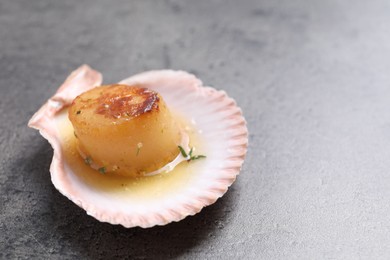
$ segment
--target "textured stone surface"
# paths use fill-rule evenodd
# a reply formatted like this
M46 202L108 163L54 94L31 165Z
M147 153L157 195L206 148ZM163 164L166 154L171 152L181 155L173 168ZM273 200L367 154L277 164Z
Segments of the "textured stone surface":
M96 1L2 0L0 7L0 259L97 259L101 258L162 259L174 258L193 259L353 259L359 258L386 259L390 254L390 4L387 0L363 1L312 0L176 1ZM52 151L47 142L36 132L26 127L27 121L46 99L50 97L69 72L85 62L104 73L106 84L141 71L164 68L183 69L195 73L208 84L227 91L243 109L250 133L249 153L241 174L237 181L223 198L197 215L176 223L150 229L129 229L97 222L55 190L50 182L49 169Z

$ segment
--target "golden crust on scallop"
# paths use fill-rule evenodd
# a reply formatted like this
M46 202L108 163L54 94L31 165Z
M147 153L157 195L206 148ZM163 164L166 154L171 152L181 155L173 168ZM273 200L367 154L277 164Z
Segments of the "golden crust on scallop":
M88 164L102 172L114 172L119 175L130 176L139 176L157 170L173 160L179 152L177 147L180 143L181 139L180 129L171 115L162 97L156 92L143 87L116 84L97 87L78 96L72 103L69 109L69 118L73 125L80 153Z

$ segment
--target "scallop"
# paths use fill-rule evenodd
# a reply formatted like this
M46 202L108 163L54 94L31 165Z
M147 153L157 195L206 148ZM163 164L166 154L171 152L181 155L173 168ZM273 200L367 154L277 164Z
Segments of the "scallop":
M138 226L146 228L181 220L188 216L196 214L204 207L212 204L225 193L235 180L241 169L247 149L248 135L245 119L235 101L224 92L203 85L201 81L193 75L183 71L163 70L144 72L120 81L117 86L135 86L155 92L163 98L175 122L179 126L181 137L176 157L164 162L165 166L158 162L158 169L152 169L135 175L115 174L115 165L111 165L112 172L100 171L101 165L93 167L87 156L80 150L76 127L73 126L68 116L68 111L78 114L78 110L69 109L76 97L101 85L103 75L84 64L72 73L57 91L33 116L28 123L29 127L37 129L49 142L54 150L50 171L52 183L61 193L99 221L122 225L127 228ZM131 145L132 156L138 156L142 152L143 142ZM154 143L159 142L164 143L162 134L159 140L154 133ZM154 157L164 153L164 148ZM144 138L145 142L151 138Z
M176 121L163 99L157 92L141 86L120 84L114 84L97 87L85 92L74 99L68 111L69 118L73 126L79 152L87 164L103 173L110 172L130 177L150 175L161 172L167 164L175 160L185 160L180 151L181 148L185 156L188 150L188 136Z

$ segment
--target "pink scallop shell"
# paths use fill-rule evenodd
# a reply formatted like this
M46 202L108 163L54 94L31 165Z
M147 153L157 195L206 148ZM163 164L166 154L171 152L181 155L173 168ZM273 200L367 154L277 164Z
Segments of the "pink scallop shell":
M138 226L145 228L182 220L187 216L196 214L204 207L212 204L220 197L225 194L228 188L235 180L240 171L247 149L247 129L245 120L240 109L232 99L223 91L218 91L210 87L204 87L201 81L193 75L183 71L164 70L145 72L126 79L120 82L126 84L141 84L160 93L170 108L179 111L187 117L192 119L203 132L202 137L208 143L207 158L203 163L202 171L197 173L196 178L192 178L187 188L179 191L165 198L131 203L117 199L89 187L78 178L63 158L60 135L55 119L61 109L69 105L76 96L85 91L101 84L102 80L101 74L84 64L70 75L52 98L47 101L32 117L28 125L39 130L42 136L47 139L54 149L53 159L50 168L52 182L60 192L99 221L131 227Z

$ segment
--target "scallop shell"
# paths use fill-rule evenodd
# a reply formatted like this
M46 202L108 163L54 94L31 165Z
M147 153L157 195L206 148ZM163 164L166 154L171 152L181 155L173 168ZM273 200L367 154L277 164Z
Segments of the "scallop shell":
M66 120L66 116L61 115L61 111L68 106L77 95L102 83L102 77L100 73L91 69L88 65L83 65L72 73L58 90L33 116L29 122L29 126L39 130L42 136L48 140L54 150L54 154L50 168L51 179L55 187L64 195L99 221L122 225L127 228L138 226L145 228L181 220L190 215L196 214L204 207L212 204L220 197L225 194L228 188L235 180L240 171L247 149L247 127L241 111L233 99L229 98L224 91L218 91L210 87L204 87L201 81L193 75L183 71L164 70L145 72L126 79L120 82L124 84L140 84L156 91L161 94L171 110L178 111L193 123L207 147L206 152L207 158L198 162L190 162L197 165L192 175L177 187L173 188L163 196L158 196L147 198L129 195L120 196L112 189L102 189L92 185L80 176L72 167L65 157L63 147L66 142L61 134L61 120Z

